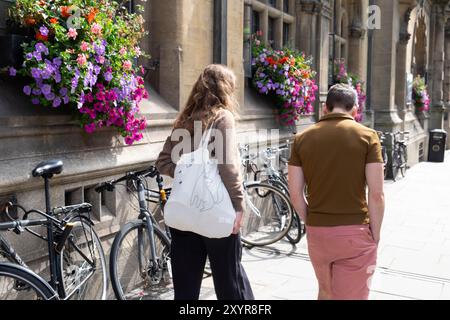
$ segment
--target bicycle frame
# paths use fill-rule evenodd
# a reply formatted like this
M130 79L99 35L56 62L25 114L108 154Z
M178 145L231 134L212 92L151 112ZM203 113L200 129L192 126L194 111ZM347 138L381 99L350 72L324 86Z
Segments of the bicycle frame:
M148 209L146 194L147 190L145 189L143 181L139 178L136 182L137 184L137 188L139 207L140 213L138 218L147 221L146 225L148 233L151 255L151 263L153 268L158 265L158 259L156 249L154 225L156 225L157 221ZM143 243L141 238L142 236L142 231L139 229L138 234L139 251L138 256L140 260L144 257L142 245ZM140 261L140 265L143 266L145 265L144 261Z

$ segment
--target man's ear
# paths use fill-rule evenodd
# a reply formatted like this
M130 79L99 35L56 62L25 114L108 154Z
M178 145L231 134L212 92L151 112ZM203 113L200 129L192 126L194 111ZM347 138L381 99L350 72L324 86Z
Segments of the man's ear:
M330 113L326 105L326 103L323 103L322 106L322 111L323 115L326 115Z
M351 114L353 118L357 118L356 117L358 114L358 108L359 110L358 106L354 106L352 109Z

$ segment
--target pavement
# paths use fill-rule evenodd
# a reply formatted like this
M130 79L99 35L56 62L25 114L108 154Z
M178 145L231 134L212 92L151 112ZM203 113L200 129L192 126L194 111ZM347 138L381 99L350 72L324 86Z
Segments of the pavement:
M385 186L386 208L378 254L378 265L372 280L370 300L450 300L450 150L446 155L446 163L420 163L407 171L406 177L396 182L387 181ZM284 241L263 248L243 249L243 264L251 283L256 300L315 300L318 292L316 278L308 256L306 237L295 247ZM211 277L205 277L202 286L201 299L206 300L216 299Z

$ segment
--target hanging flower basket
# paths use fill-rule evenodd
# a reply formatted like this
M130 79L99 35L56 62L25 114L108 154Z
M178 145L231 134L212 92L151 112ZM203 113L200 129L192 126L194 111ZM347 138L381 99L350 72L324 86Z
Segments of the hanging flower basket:
M341 58L342 59L337 59L334 63L335 72L335 76L334 83L340 83L347 84L353 87L357 94L358 104L358 112L355 118L356 121L360 123L363 121L363 115L365 107L366 95L364 89L364 82L360 79L358 75L352 74L347 71L345 59Z
M315 73L312 69L312 61L303 54L291 49L275 50L265 44L258 38L261 34L260 33L253 36L252 62L253 70L253 85L260 94L271 97L275 102L278 107L280 122L285 125L294 125L296 120L298 120L300 115L310 114L314 111L313 104L318 88L314 81Z
M131 14L114 0L46 0L17 0L10 10L10 16L13 21L23 27L33 28L34 40L22 44L24 62L22 66L12 63L8 71L11 76L18 74L32 79L23 89L23 93L28 96L33 104L53 108L69 108L73 111L80 125L86 132L91 133L102 127L114 127L124 137L127 144L131 144L144 138L142 133L146 126L146 119L139 117L139 103L148 96L142 76L143 70L136 62L138 57L146 56L139 47L139 42L146 33L143 27L144 20L139 13Z
M425 82L425 79L418 75L415 79L413 83L413 98L416 109L419 112L428 112L430 109L430 98L427 90L427 86Z

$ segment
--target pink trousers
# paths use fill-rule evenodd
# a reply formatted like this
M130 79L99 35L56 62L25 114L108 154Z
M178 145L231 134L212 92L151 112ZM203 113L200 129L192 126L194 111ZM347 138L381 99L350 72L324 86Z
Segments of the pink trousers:
M321 290L328 293L330 299L335 300L367 300L369 295L371 278L375 270L377 257L377 244L373 239L372 234L368 225L357 225L355 226L323 227L307 227L307 235L309 255L315 271Z

